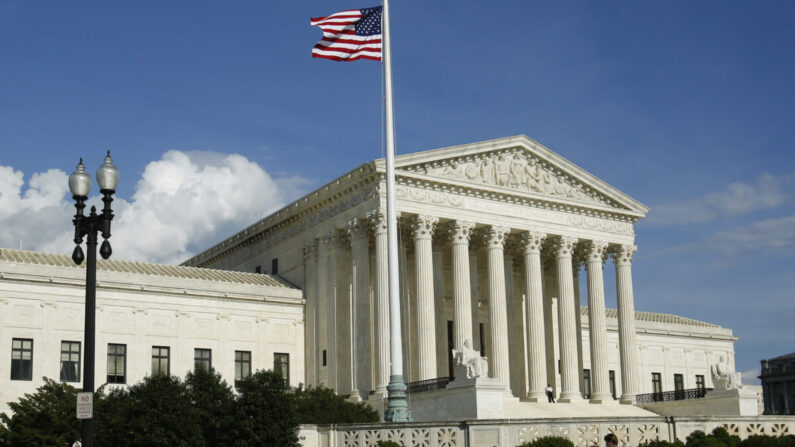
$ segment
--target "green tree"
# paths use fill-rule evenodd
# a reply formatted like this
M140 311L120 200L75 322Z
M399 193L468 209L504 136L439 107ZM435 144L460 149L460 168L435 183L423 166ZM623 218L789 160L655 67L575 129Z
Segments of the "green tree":
M272 371L260 370L251 376L239 382L237 388L240 396L236 399L238 415L241 419L243 432L236 445L241 446L270 446L291 447L298 446L298 419L296 411L295 397L291 388L287 386L281 375Z
M188 396L192 405L199 410L198 419L205 442L208 446L231 446L241 437L241 427L236 412L235 396L231 388L214 369L208 369L201 365L196 365L195 369L187 374L185 380Z
M95 414L96 444L119 447L136 446L144 445L154 447L183 447L194 446L201 447L205 445L200 422L200 411L192 404L186 387L177 377L161 375L148 377L127 389L115 389L100 397Z
M45 384L38 388L35 393L25 395L17 402L8 402L13 415L0 414L0 445L10 447L30 447L64 445L71 445L81 437L80 432L81 423L76 417L76 401L77 389L65 383L59 383L45 377Z
M574 447L573 443L568 439L563 437L553 436L545 436L523 444L518 447Z
M299 424L361 423L368 422L379 422L379 413L364 403L356 403L347 401L343 396L336 395L333 390L321 386L296 390L296 405L299 416Z

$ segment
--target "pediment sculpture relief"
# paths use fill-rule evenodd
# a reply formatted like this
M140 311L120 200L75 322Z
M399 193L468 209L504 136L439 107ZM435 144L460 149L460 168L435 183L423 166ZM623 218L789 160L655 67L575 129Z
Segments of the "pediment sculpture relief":
M610 206L618 206L596 192L562 173L556 172L544 162L522 151L505 151L500 153L491 153L476 157L446 160L410 166L403 169L428 175L490 185L504 188L591 203Z

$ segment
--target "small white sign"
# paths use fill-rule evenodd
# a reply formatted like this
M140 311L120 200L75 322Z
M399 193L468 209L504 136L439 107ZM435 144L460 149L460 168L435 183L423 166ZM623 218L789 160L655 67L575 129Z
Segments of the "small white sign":
M81 392L77 394L77 404L76 409L77 419L93 419L93 393L89 392Z

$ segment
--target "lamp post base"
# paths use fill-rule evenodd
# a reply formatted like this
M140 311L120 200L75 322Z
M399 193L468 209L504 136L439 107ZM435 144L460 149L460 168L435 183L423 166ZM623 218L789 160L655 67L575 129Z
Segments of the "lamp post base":
M388 394L388 400L387 407L384 413L384 418L385 422L412 422L410 409L408 407L406 396L407 387L404 382L402 375L391 375L389 385L387 386Z

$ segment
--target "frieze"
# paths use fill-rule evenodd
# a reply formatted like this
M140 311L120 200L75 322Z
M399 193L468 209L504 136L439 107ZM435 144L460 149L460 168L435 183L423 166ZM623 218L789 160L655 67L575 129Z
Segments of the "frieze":
M460 196L439 191L421 189L404 187L400 186L396 188L396 197L399 199L406 199L418 202L430 203L437 205L444 205L456 207L464 207L464 198Z
M544 161L522 149L514 148L471 156L437 161L400 168L402 170L438 177L488 185L497 187L567 199L592 204L615 207L620 206L616 203Z

